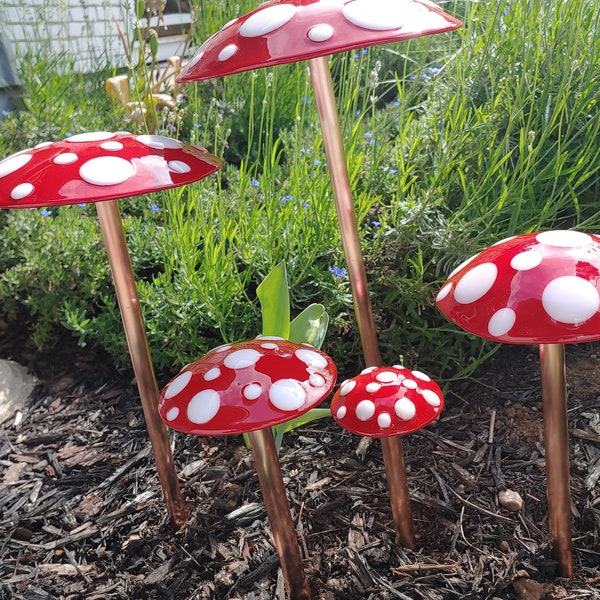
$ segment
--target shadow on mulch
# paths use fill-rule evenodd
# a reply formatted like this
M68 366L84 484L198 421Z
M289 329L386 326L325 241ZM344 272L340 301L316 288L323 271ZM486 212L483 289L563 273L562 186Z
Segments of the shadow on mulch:
M479 381L454 384L446 397L446 410L438 422L404 441L418 545L414 552L396 547L379 443L345 433L332 422L320 421L287 435L280 457L301 548L316 600L389 599L502 599L600 598L600 362L598 346L568 347L575 576L572 580L559 579L549 553L546 517L544 454L541 439L540 381L536 348L505 347L477 374ZM186 527L176 531L167 521L137 394L128 374L114 371L105 357L85 352L69 343L49 353L27 354L10 331L5 331L0 342L0 357L24 362L41 379L23 413L0 425L0 599L52 600L173 599L265 600L284 597L282 582L250 454L241 437L196 438L172 431L173 448L183 490L192 511ZM498 505L498 491L514 489L524 501L517 513Z

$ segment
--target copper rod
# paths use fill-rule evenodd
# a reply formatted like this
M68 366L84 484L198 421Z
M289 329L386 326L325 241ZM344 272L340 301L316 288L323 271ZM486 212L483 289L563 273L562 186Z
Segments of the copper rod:
M102 233L109 261L130 355L153 452L168 514L174 524L178 526L184 525L187 519L188 511L182 497L166 427L158 412L158 398L159 392L150 355L146 333L117 201L111 200L96 203Z
M308 582L305 574L295 529L291 516L289 504L286 493L272 431L269 428L248 433L256 469L277 552L290 599L295 600L310 600L311 596Z
M540 350L544 435L548 506L548 517L553 557L558 561L561 577L573 577L570 479L567 403L565 364L565 349L563 344L540 344Z
M319 116L338 219L364 357L367 366L381 366L381 360L374 317L368 289L366 273L350 184L330 69L327 56L308 60L317 109ZM413 548L415 544L412 513L402 449L402 443L400 437L392 437L381 440L391 507L395 526L396 542L408 548Z

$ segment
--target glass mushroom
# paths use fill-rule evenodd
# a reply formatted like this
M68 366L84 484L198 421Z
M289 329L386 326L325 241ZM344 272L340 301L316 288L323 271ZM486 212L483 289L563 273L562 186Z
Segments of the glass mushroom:
M562 576L573 577L572 557L571 508L564 344L600 340L600 236L567 230L557 230L522 235L499 242L465 262L452 273L437 295L437 306L448 318L463 329L480 337L499 342L515 344L539 344L540 353L549 526L553 553Z
M152 364L133 274L125 240L117 199L184 185L208 176L220 168L222 162L202 148L184 145L173 139L159 136L104 132L78 134L58 142L47 142L13 155L0 162L0 208L31 208L95 202L110 265L141 401L168 513L174 524L181 525L186 521L187 512L180 490L166 429L157 411L158 388Z
M305 574L279 464L271 427L291 420L305 413L325 399L335 384L337 369L329 357L310 345L291 342L281 338L264 336L251 341L218 347L182 370L163 390L159 399L159 412L167 425L177 430L197 435L213 435L248 434L261 489L289 596L293 600L306 600L310 598L310 590Z
M273 0L264 3L248 14L229 22L202 45L177 78L180 83L218 77L250 70L308 59L315 98L324 139L324 143L364 356L367 366L381 366L381 358L356 219L331 76L327 56L348 50L404 40L430 34L446 32L460 27L461 22L448 15L429 0ZM400 438L382 438L382 446L397 542L412 548L415 542L412 532L412 517Z

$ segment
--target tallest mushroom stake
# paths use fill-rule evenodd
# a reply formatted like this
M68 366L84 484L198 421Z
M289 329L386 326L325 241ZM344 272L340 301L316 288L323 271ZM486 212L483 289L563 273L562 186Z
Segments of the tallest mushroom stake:
M363 351L367 366L381 366L381 359L366 275L331 76L327 56L344 51L454 30L461 26L461 22L448 15L428 0L274 0L262 4L252 12L228 23L202 45L177 78L180 83L213 78L281 64L308 60L323 137ZM401 442L398 437L381 439L397 542L412 548L415 543L410 502Z

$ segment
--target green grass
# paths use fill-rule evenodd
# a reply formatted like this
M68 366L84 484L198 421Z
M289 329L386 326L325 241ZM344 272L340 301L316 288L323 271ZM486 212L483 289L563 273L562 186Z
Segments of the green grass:
M457 32L338 55L331 62L346 151L384 360L429 370L436 378L465 377L495 347L462 333L439 314L433 300L446 275L462 260L501 238L542 228L567 227L597 231L600 157L599 5L593 1L550 3L540 0L519 3L502 0L492 4L472 1L446 2L444 8L465 22ZM218 343L254 336L261 330L256 286L279 261L287 263L293 314L312 302L323 302L332 318L324 348L338 361L342 373L351 375L363 364L347 278L336 277L328 268L344 264L320 129L306 65L296 64L189 85L177 123L177 137L202 145L227 161L217 176L184 188L124 202L122 208L156 367L177 368ZM119 362L125 362L124 339L104 255L88 249L102 246L94 210L68 207L44 216L38 211L9 211L1 216L0 303L9 315L32 313L35 343L51 344L56 326L68 326L82 342L104 345ZM33 56L21 76L27 111L0 119L0 151L5 155L36 143L87 130L135 128L103 95L103 75L86 77L54 67L55 57ZM233 17L254 7L254 1L232 4L198 1L196 41L201 41ZM61 260L58 271L50 260Z

